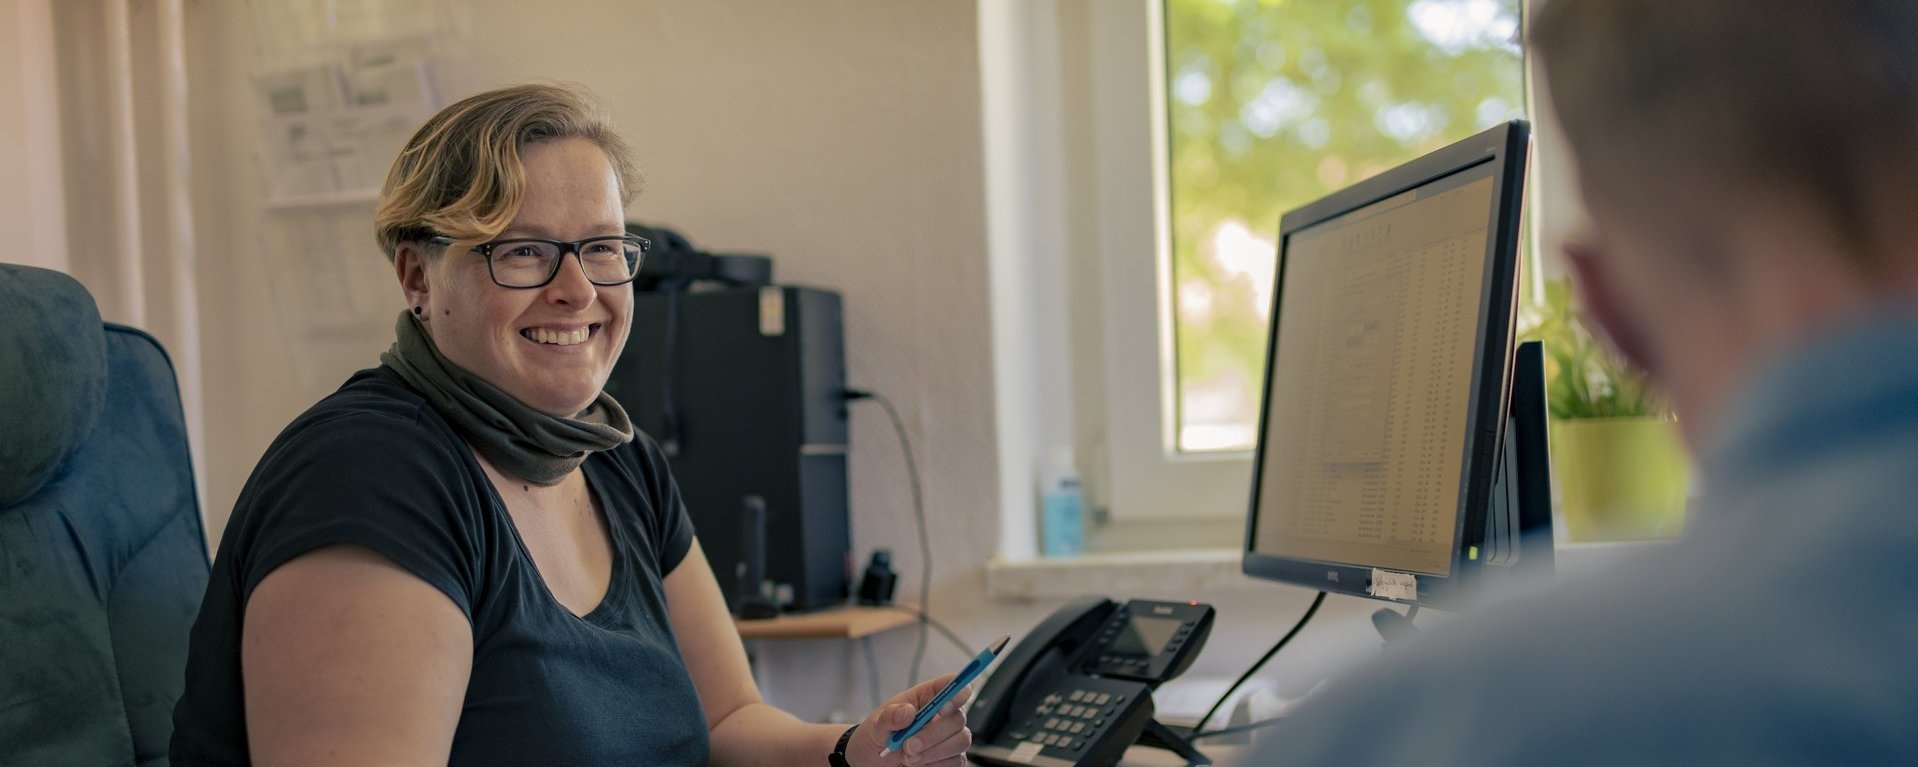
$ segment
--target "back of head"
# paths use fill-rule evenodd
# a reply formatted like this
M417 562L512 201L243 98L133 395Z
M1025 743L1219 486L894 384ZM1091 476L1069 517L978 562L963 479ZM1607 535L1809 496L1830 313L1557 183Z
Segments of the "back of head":
M428 120L406 143L384 182L375 216L376 238L389 260L394 259L399 243L440 235L469 240L490 240L509 225L518 211L526 180L520 152L529 144L576 137L591 141L605 152L619 179L622 203L630 202L640 183L630 147L618 136L605 112L580 87L536 83L504 87L473 95L448 106Z
M1533 52L1542 58L1552 100L1568 134L1588 201L1627 209L1632 215L1678 227L1733 190L1762 188L1809 204L1858 257L1860 267L1876 272L1901 244L1918 194L1918 3L1908 0L1550 0L1540 11L1529 35Z

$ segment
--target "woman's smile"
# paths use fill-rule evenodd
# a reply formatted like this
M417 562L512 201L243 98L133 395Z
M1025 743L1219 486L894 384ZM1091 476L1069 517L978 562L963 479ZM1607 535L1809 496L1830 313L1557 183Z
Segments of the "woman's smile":
M518 332L521 337L541 347L552 347L556 350L575 350L597 335L600 328L600 323L556 325L542 325L523 328Z

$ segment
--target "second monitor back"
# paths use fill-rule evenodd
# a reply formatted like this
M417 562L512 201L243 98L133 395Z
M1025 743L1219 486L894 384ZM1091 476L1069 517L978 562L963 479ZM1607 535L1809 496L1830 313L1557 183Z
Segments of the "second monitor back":
M809 610L842 605L848 597L850 550L844 350L840 296L831 292L785 285L688 293L636 293L631 335L606 387L644 431L666 448L673 473L712 568L730 606L737 610L742 508L747 496L760 496L766 503L766 578L791 590L790 610Z

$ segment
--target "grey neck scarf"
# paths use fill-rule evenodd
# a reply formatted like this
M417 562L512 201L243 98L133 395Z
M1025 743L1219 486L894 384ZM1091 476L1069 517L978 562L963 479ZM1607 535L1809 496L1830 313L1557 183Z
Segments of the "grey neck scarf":
M611 396L602 391L591 405L571 418L553 416L526 405L498 387L447 360L411 313L402 312L396 328L396 342L379 360L397 372L467 439L493 466L522 479L545 486L554 485L584 462L588 454L632 441L635 432L626 412Z

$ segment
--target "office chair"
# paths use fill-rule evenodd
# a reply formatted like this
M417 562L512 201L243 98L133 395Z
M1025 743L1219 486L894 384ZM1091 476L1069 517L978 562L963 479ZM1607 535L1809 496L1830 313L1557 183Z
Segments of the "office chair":
M170 360L155 339L137 329L102 322L94 301L79 283L59 272L0 263L0 763L11 765L166 765L173 707L183 688L188 634L208 580L209 564L191 469L180 397Z

